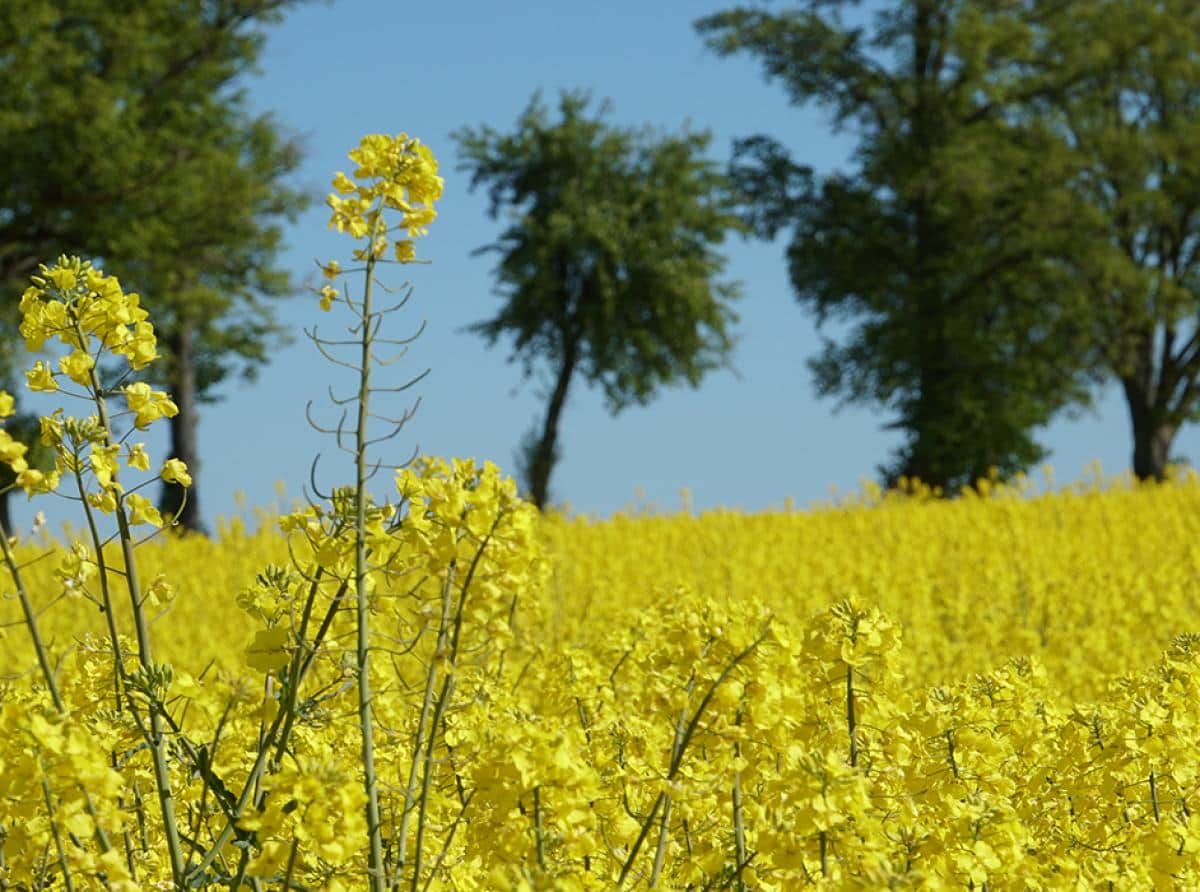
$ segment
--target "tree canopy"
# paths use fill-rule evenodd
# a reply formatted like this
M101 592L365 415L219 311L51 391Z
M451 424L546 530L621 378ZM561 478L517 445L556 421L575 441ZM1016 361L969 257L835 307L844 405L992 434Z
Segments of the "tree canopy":
M649 129L624 129L607 122L608 105L591 112L586 94L562 93L554 121L539 95L534 97L509 134L484 126L455 133L463 159L459 168L471 172L471 188L486 187L493 219L503 216L507 224L496 242L480 250L498 253L497 290L504 303L495 316L472 327L492 345L503 337L512 338L512 358L521 361L527 376L548 368L552 382L545 419L523 447L522 470L532 497L541 506L547 502L550 473L558 457L558 425L572 379L578 375L601 390L611 412L650 401L662 386L683 382L696 386L705 373L726 363L732 346L733 302L739 295L738 284L720 280L726 261L716 250L729 232L741 229L728 179L705 154L710 138L707 133L662 134Z
M1070 91L1039 96L1022 115L1054 130L1076 160L1069 179L1081 217L1091 221L1090 238L1080 239L1065 260L1073 274L1072 289L1085 299L1101 368L1119 382L1129 410L1133 436L1133 470L1140 479L1164 479L1176 434L1184 424L1200 420L1200 162L1195 151L1200 137L1200 7L1185 0L1106 0L1085 5L1043 23L1033 59L1013 66L1018 77L1035 78L1043 71L1090 69L1091 77Z
M779 13L741 7L702 19L696 27L719 54L750 54L761 62L769 80L781 82L794 105L815 102L828 109L838 127L853 128L859 137L851 174L836 173L820 180L768 134L739 141L732 171L751 201L747 216L763 237L791 230L787 256L795 294L819 319L854 323L843 341L826 340L824 352L811 362L819 393L887 409L907 439L884 472L890 483L905 475L948 489L973 483L994 467L1004 474L1025 468L1045 455L1032 433L1065 407L1087 403L1094 376L1087 326L1077 301L1046 299L1068 279L1061 261L1084 224L1066 186L1073 158L1048 127L1012 119L1010 109L1039 95L1065 89L1077 74L1063 70L1055 79L1009 78L1014 62L1028 55L1035 31L1017 6L997 10L965 0L901 0L878 12L870 27L845 23L840 11L853 3L809 0Z
M168 362L166 383L179 399L181 413L172 422L172 454L195 467L200 463L195 437L196 402L216 396L215 387L231 373L251 373L268 358L277 330L269 300L293 291L288 273L274 266L283 224L300 210L307 199L285 182L300 160L296 141L283 137L271 116L250 114L240 79L253 68L264 41L263 28L303 0L12 0L0 7L0 161L6 173L0 184L0 284L12 293L40 263L67 252L92 257L141 293L154 318ZM180 519L189 527L200 524L194 489ZM0 334L15 336L15 300L0 318ZM166 491L164 507L177 510L179 492ZM4 366L0 377L10 382L15 370Z

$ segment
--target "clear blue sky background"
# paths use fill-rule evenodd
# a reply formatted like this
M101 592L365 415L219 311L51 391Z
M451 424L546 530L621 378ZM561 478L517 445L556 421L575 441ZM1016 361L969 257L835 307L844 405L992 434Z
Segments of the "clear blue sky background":
M328 213L322 202L333 172L350 167L344 155L365 133L406 131L428 143L440 158L446 187L437 222L418 250L432 265L406 269L416 289L408 311L393 318L391 331L401 335L424 318L428 327L404 363L385 372L395 380L428 367L419 415L383 457L399 462L417 445L424 453L490 459L509 469L518 439L541 417L545 381L525 381L499 345L491 350L462 328L495 312L491 256L472 257L472 250L496 238L501 225L486 218L485 195L469 192L449 134L466 125L510 129L536 89L553 102L560 88L583 88L612 101L616 124L711 129L713 157L724 162L734 138L764 131L785 141L797 159L823 172L849 168L856 134L836 134L822 109L790 107L780 86L766 83L751 58L720 59L706 48L692 27L696 18L731 6L723 2L611 0L605 4L543 0L503 3L460 0L413 4L384 0L338 0L301 6L270 32L259 75L246 81L252 104L303 138L308 154L297 183L319 198L287 235L286 264L308 277L316 259L348 258L350 240L326 230ZM562 422L562 460L552 480L553 496L578 512L606 515L634 503L678 509L680 487L691 488L696 509L724 506L762 511L791 497L801 506L829 496L830 485L855 490L900 441L881 413L816 399L805 362L820 349L814 319L796 303L786 278L783 237L775 243L727 242L728 274L744 283L734 364L738 373L715 372L697 389L666 390L650 406L609 417L600 395L577 382ZM204 409L200 428L202 509L208 521L240 512L233 493L240 490L250 508L277 500L276 481L285 481L289 499L298 496L314 453L323 450L323 482L344 479L348 464L304 422L306 400L325 406L325 386L345 382L302 336L279 352L254 385L231 384L222 403ZM1115 474L1130 465L1131 442L1124 402L1111 386L1094 414L1056 423L1044 433L1059 480L1075 479L1094 458ZM335 317L319 312L315 296L300 296L281 305L281 318L294 332L316 323L333 335ZM1178 439L1177 452L1200 457L1198 433L1188 428ZM398 286L400 269L386 270Z

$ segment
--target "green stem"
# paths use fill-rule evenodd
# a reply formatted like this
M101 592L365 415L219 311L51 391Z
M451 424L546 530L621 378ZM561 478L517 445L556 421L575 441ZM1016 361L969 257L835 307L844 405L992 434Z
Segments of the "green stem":
M301 621L297 634L297 646L289 667L286 706L286 716L282 730L275 745L275 751L271 766L273 771L278 769L297 716L295 705L299 696L299 686L318 650L347 589L347 584L344 580L333 598L320 627L311 645L306 645L305 641L323 570L317 567L303 611Z
M203 855L197 865L188 871L188 880L194 880L202 875L212 863L235 832L236 817L241 815L247 807L264 771L267 767L271 749L278 742L276 761L280 759L293 725L296 699L300 688L315 657L317 650L324 639L346 588L344 582L333 601L315 637L309 653L302 659L299 646L293 656L293 660L302 660L299 672L287 692L287 697L281 705L272 722L271 726L263 736L255 762L243 786L232 812L233 817L229 819L215 841Z
M136 862L132 837L130 832L127 829L123 834L123 839L126 858L126 864L132 881L136 884L138 881L137 867Z
M539 868L544 871L546 867L545 862L545 855L543 822L540 798L540 785L534 787L533 792L534 818L536 845L536 857Z
M149 713L151 727L150 742L156 784L173 877L176 887L183 884L185 869L181 842L174 811L174 798L172 793L166 755L166 740L159 710L151 703ZM123 496L118 494L116 516L125 568L125 576L134 622L141 666L149 672L154 667L147 623L142 603L133 539L125 509ZM97 374L94 367L90 374L91 393L105 437L105 446L112 446L114 442L109 414ZM77 321L76 332L81 343L86 343L86 339Z
M651 888L655 887L660 877L664 861L668 835L669 823L672 801L669 795L664 795L664 801L660 823L660 830L651 874L648 885Z
M445 710L454 686L454 675L448 675L443 681L430 730L425 753L421 795L418 805L418 825L415 846L412 885L413 892L419 888L419 880L422 867L424 836L428 811L428 799L432 781L433 751L437 738L437 730L444 720Z
M293 838L286 869L283 888L287 890L292 888L292 880L298 849L298 839Z
M849 739L850 765L856 768L858 759L858 744L856 734L856 711L855 706L854 671L852 666L847 666L846 683L847 720Z
M79 457L75 456L73 474L95 552L102 599L114 662L114 689L117 711L122 710L122 682L124 675L124 656L118 634L109 584L107 563L103 551L103 545L91 506L87 501L83 482Z
M107 834L100 825L97 812L93 803L89 792L84 790L84 796L85 808L87 812L92 819L95 829L94 835L96 840L100 847L102 852L107 853L111 847Z
M662 807L662 815L659 826L659 831L654 860L648 886L652 888L656 885L661 873L666 847L672 801L670 795L664 791L661 795ZM695 688L696 679L693 675L686 688L685 702L680 712L676 725L671 754L671 767L667 782L673 777L677 762L682 756L682 748L686 746L685 737L688 712L688 703Z
M405 793L404 806L400 824L396 872L393 888L397 887L402 880L402 873L406 863L408 830L416 799L416 781L424 740L424 735L433 701L436 685L438 660L446 647L449 630L449 618L456 564L452 561L449 566L442 592L442 605L437 644L428 669L424 694L414 741L412 759Z
M619 889L624 883L635 861L636 857L650 830L666 795L664 792L660 792L654 803L651 811L642 825L638 836L623 867L619 876L617 885Z
M271 746L284 720L284 710L281 708L275 717L246 780L232 813L236 816L242 815L248 804L266 766ZM189 870L186 878L190 881L195 881L206 871L235 832L235 820L228 820L217 838L194 867Z
M17 592L25 623L32 640L43 676L56 709L60 714L65 710L44 643L41 637L36 615L26 589L22 581L19 568L9 540L9 532L0 525L0 540L2 544L4 560Z
M368 833L370 847L368 869L371 892L385 892L386 882L373 741L372 695L369 671L369 601L367 589L366 525L367 477L367 430L369 408L373 313L372 308L372 286L376 260L373 250L367 258L363 299L360 313L362 330L355 452L356 481L355 486L355 587L357 615L356 665L358 676L358 705Z
M245 874L250 858L250 850L248 847L243 849L239 858L237 869L230 883L231 892L235 892L242 887Z
M430 872L430 876L425 885L423 892L430 892L431 887L449 852L455 835L465 816L471 801L475 795L475 791L471 791L466 797L454 822L447 833L440 853Z
M736 861L736 887L739 892L745 892L746 887L743 874L747 859L741 781L741 772L740 767L734 774L732 796ZM735 740L734 745L735 760L740 760L741 756L740 747L740 742ZM734 725L741 726L742 712L739 708Z
M734 657L717 678L712 682L685 728L682 721L686 716L686 704L677 726L670 767L666 779L668 783L674 780L682 765L684 755L696 732L703 714L721 684L730 676L737 666L750 656L766 637L770 625L765 625L757 638ZM669 798L664 791L659 794L650 813L642 824L641 830L623 866L617 882L618 889L623 885L649 832L664 801L669 809ZM694 679L689 683L688 692L689 698L694 685ZM660 830L660 841L665 832L665 821ZM656 877L651 878L652 885Z
M74 892L75 888L73 878L65 852L60 831L56 820L51 792L48 780L43 776L42 785L50 825L54 842L59 859L59 863L63 873L65 889L69 892Z

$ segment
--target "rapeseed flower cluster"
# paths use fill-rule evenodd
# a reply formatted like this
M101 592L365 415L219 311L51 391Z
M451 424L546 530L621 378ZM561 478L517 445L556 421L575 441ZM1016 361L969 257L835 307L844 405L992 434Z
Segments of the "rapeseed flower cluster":
M128 370L121 378L146 368L158 355L154 330L138 294L124 292L117 278L76 257L62 257L52 267L43 264L20 299L21 333L30 352L42 351L48 341L58 341L69 350L58 359L58 372L47 361L38 359L24 374L30 391L58 392L61 377L76 387L75 394L99 411L82 418L64 416L61 409L41 419L41 443L55 451L55 465L49 472L29 467L25 457L28 448L0 429L0 457L17 476L17 484L29 495L56 490L64 477L79 479L78 492L92 507L112 515L117 509L118 501L129 506L131 522L162 525L162 519L142 494L127 494L117 478L123 448L126 465L140 471L149 470L149 458L142 443L123 446L115 440L110 423L108 400L114 393L123 396L135 428L143 430L156 420L177 415L178 408L168 395L139 380L109 388L100 379L96 361L105 354L124 361ZM190 480L183 462L173 459L159 472L172 479ZM13 396L0 390L0 418L13 414ZM98 487L85 492L83 477L90 476Z
M366 240L365 246L354 249L354 258L359 261L385 259L390 245L395 262L406 263L416 260L413 238L426 234L426 228L436 217L434 202L441 198L445 181L437 175L438 164L431 150L418 140L402 133L393 138L382 134L366 135L348 157L358 165L351 176L339 171L333 182L335 191L326 198L332 214L328 225L358 240ZM327 279L335 279L343 270L336 260L322 266ZM322 293L322 306L327 310L338 292L327 284ZM391 226L386 216L388 211L398 211L401 218ZM403 232L406 237L389 237L389 233Z
M52 268L42 265L21 297L19 308L22 316L20 331L30 352L40 351L47 340L57 339L73 351L60 360L60 370L79 386L88 386L90 372L95 364L90 339L95 338L100 348L126 358L131 368L140 371L158 356L153 327L137 293L125 293L116 277L106 275L88 261L64 256ZM40 361L35 367L46 367Z

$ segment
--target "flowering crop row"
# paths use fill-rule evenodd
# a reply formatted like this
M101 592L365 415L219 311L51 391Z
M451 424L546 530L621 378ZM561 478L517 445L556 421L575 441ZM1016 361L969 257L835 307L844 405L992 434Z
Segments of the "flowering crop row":
M1194 525L1200 517L1200 486L1193 479L1158 487L938 502L892 495L870 504L816 512L537 521L491 467L431 462L401 477L412 526L373 586L380 653L376 690L385 846L406 844L404 884L422 888L795 888L799 887L1188 888L1197 884L1200 676ZM141 549L148 572L169 571L176 587L154 627L171 676L160 680L172 728L173 789L187 844L198 854L219 838L263 735L292 698L296 725L207 871L216 883L247 853L244 877L268 887L285 875L306 888L358 888L366 860L350 665L351 613L336 608L347 555L336 517L305 508L252 535L234 523L214 542L191 537ZM56 888L58 835L77 888L149 888L170 878L156 819L151 764L129 719L114 707L115 679L101 615L71 585L74 552L62 549L28 567L67 708L58 713L30 669L34 657L19 627L6 628L0 792L8 888ZM321 616L331 617L325 646L292 694L293 660ZM287 542L314 567L307 578L289 562ZM304 593L321 589L304 631ZM404 818L424 795L423 821Z

